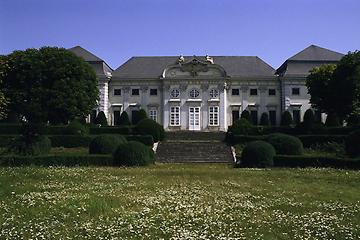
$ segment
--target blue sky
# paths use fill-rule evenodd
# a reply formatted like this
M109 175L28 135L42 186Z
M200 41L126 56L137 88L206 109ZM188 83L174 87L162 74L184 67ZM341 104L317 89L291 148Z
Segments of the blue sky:
M67 48L78 45L82 46L105 60L111 67L116 68L132 56L182 55L257 55L275 68L288 58L309 45L313 44L344 53L360 49L360 0L354 0L242 0L101 0L0 0L0 54L7 54L17 49L46 46L59 46Z

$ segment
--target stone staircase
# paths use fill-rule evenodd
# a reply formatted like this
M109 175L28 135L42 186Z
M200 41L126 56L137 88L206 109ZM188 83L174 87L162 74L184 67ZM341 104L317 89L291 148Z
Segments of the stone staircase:
M168 132L166 136L166 140L160 143L159 143L156 154L158 162L169 163L232 163L233 161L232 155L230 147L223 142L225 134L221 132L203 132L181 131L176 132Z

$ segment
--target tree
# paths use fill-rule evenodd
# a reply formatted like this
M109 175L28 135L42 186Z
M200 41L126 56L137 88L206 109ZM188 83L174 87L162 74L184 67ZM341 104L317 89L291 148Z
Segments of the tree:
M270 125L269 116L267 112L263 112L260 119L260 125L267 126L269 126Z
M6 113L7 100L4 95L1 88L0 89L0 120L6 117L7 114ZM1 85L1 80L3 77L4 71L6 68L5 64L5 60L4 56L0 56L0 87Z
M131 125L131 123L128 115L126 111L123 111L122 114L121 114L117 124L115 125L121 125L126 126Z
M325 126L330 127L336 127L341 125L338 117L336 114L330 114L332 113L328 114L325 122Z
M95 122L93 123L98 124L102 126L108 126L107 118L106 117L104 112L102 111L100 111L95 119Z
M292 116L290 112L289 111L285 111L285 113L284 111L281 117L281 125L284 126L288 126L292 124L293 122Z
M92 67L81 58L63 48L51 47L44 47L39 49L28 49L24 51L16 51L4 57L4 63L0 65L1 78L2 80L1 89L4 89L4 95L9 101L8 107L10 111L14 112L25 118L30 122L36 122L67 123L68 121L77 118L83 118L88 115L96 104L99 95L96 75Z

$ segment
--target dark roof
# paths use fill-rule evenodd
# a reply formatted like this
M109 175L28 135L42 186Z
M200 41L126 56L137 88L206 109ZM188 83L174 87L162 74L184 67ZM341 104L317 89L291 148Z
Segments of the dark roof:
M314 45L310 45L310 46L301 51L288 59L290 61L338 61L345 55L341 53L340 53L324 48Z
M281 76L290 75L295 75L304 76L308 75L310 70L323 64L333 64L339 61L344 55L344 54L333 51L328 49L313 45L310 46L301 51L288 59L276 70L276 74L283 75Z
M162 75L163 71L167 66L171 65L176 64L179 57L177 56L151 56L147 57L133 57L119 67L113 72L113 76L120 77L126 77L130 78L135 77L141 77L156 78ZM214 63L219 65L224 68L228 76L273 76L275 70L269 65L259 58L255 56L212 56ZM184 56L186 62L187 61L192 60L195 56ZM195 58L201 60L205 60L205 56L196 56Z
M75 46L75 47L68 49L68 50L72 52L76 55L83 58L85 61L90 62L104 62L104 61L92 53L85 49L79 46Z

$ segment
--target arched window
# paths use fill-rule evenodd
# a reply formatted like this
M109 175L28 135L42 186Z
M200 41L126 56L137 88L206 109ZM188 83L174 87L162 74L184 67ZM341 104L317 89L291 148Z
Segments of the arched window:
M180 94L180 90L178 89L172 89L170 93L171 98L179 98Z
M189 95L191 98L195 98L199 97L200 93L199 90L195 89L191 89L189 93Z

